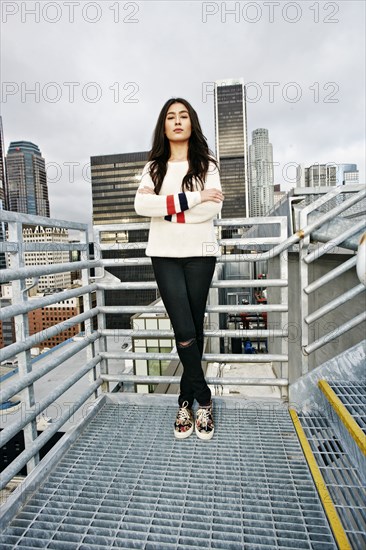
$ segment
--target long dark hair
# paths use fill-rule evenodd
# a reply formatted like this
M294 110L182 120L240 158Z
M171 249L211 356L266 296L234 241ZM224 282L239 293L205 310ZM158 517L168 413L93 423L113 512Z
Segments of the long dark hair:
M202 132L198 117L196 112L187 100L178 97L169 99L164 105L159 115L154 132L152 148L149 154L148 160L151 161L150 168L150 175L154 183L155 193L159 194L165 176L167 171L167 163L170 156L170 144L168 139L165 134L165 122L168 110L173 103L182 103L188 111L191 123L191 134L188 145L188 170L182 181L182 191L191 191L195 190L193 180L194 178L203 190L204 184L210 161L218 168L218 164L211 151L208 146L206 138Z

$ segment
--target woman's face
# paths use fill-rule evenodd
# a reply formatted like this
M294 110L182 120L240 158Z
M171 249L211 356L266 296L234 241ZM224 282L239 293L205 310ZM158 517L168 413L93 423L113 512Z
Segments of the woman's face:
M165 133L169 141L181 142L188 140L191 134L191 122L189 114L187 109L184 104L180 103L173 103L169 108L166 116L165 123Z

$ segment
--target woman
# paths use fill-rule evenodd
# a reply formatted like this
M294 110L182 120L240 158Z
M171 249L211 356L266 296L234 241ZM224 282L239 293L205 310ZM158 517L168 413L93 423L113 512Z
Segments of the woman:
M159 291L173 327L177 349L183 368L178 401L179 407L174 425L174 436L181 439L188 437L194 430L200 439L211 439L214 432L211 392L205 380L201 362L203 351L203 325L207 298L219 252L212 219L221 211L223 199L217 162L211 154L201 128L197 114L188 101L181 98L172 98L166 102L161 111L155 128L152 147L135 198L135 210L139 215L151 217L151 221L146 255L150 256ZM194 398L199 402L194 422L192 408Z

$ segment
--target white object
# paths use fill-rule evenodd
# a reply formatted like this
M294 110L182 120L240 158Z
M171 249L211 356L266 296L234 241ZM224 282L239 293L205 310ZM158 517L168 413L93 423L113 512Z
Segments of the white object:
M366 287L366 231L361 237L360 242L358 247L357 258L356 269L357 275L361 283L363 283Z

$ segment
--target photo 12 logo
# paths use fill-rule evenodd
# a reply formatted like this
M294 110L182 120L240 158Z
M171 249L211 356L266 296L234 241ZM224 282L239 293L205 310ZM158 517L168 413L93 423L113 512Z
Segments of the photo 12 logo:
M76 82L65 82L59 83L54 81L45 83L37 82L19 82L10 81L1 83L1 103L6 103L12 99L16 99L23 103L31 102L36 103L46 102L47 103L57 103L64 100L68 103L74 103L81 100L90 103L97 103L108 96L115 103L140 103L137 95L140 90L138 83L134 82L127 82L123 83L115 82L110 85L107 84L103 85L97 82L88 82L84 83Z
M328 82L322 83L313 81L310 85L306 85L293 81L283 83L275 81L259 82L250 81L244 84L245 99L247 103L256 103L263 101L270 103L278 102L297 103L302 100L311 100L315 103L339 103L339 99L338 94L340 90L340 85L336 82ZM214 96L215 86L215 82L211 81L202 82L202 102L206 103L209 97Z
M227 23L269 23L284 22L290 24L296 24L303 20L311 21L314 23L326 23L331 24L338 23L339 19L336 17L339 12L339 4L335 2L313 2L309 1L303 2L250 1L248 2L202 2L201 15L203 23L215 22L219 21L224 24Z
M59 22L78 23L84 22L90 24L95 24L103 20L107 20L116 23L139 23L138 15L140 10L140 4L136 2L124 2L117 0L113 2L103 1L98 2L72 1L64 1L36 2L24 1L20 2L14 1L5 1L1 2L1 22L4 24L14 21L19 21L22 23L45 23L54 24Z

